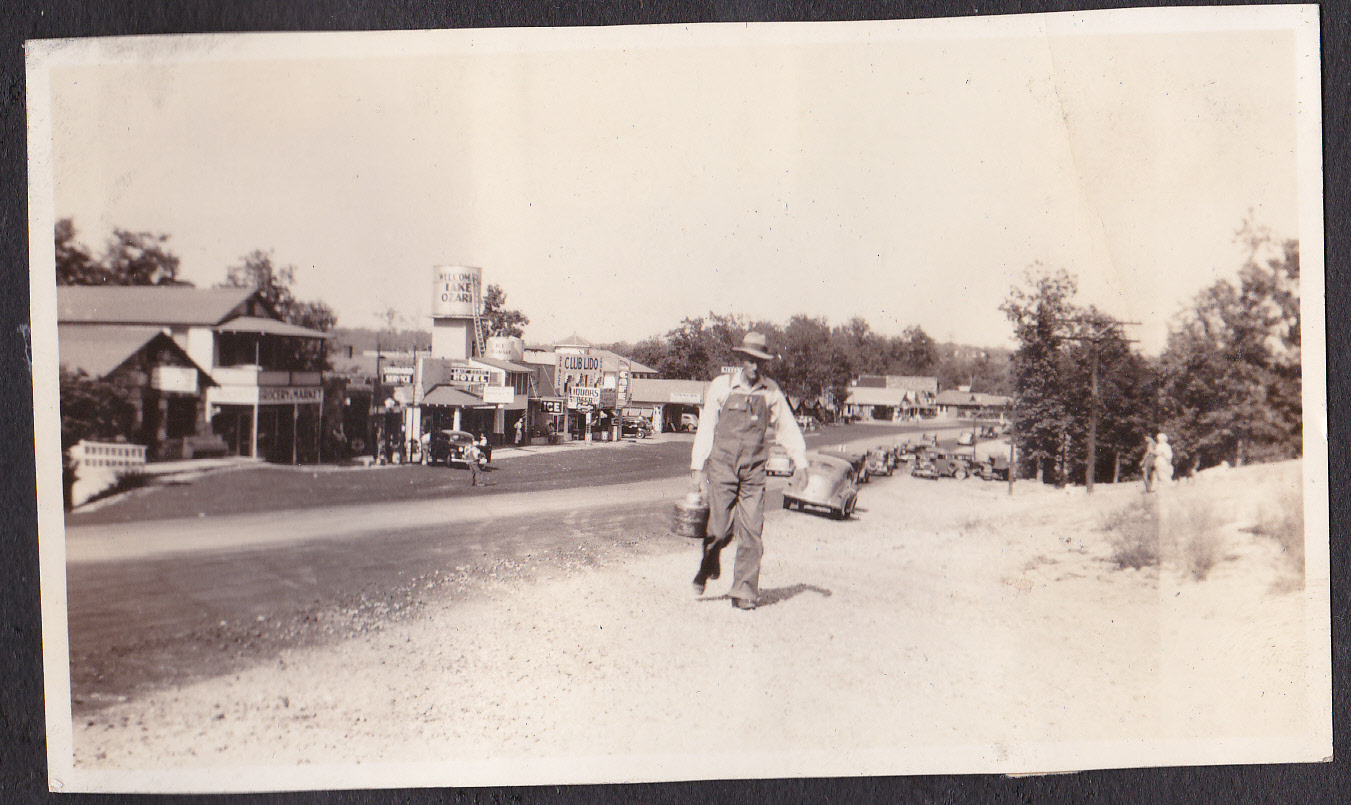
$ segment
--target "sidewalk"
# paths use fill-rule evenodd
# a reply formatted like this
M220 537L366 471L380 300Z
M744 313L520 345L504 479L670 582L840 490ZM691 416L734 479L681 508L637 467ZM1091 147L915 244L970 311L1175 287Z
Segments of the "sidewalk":
M683 433L663 433L653 435L644 439L629 437L617 441L583 441L577 440L555 444L548 444L546 440L538 439L532 444L520 447L513 445L500 445L492 448L493 464L499 460L563 451L588 449L621 447L627 445L656 445L671 441L693 442L693 434Z

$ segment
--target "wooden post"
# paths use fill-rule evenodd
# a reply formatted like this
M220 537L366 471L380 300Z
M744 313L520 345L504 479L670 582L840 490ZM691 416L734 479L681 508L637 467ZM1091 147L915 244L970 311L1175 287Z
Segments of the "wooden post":
M1086 481L1087 493L1092 495L1096 471L1096 443L1099 397L1097 340L1090 340L1091 364L1091 395L1089 428L1087 438L1087 452Z

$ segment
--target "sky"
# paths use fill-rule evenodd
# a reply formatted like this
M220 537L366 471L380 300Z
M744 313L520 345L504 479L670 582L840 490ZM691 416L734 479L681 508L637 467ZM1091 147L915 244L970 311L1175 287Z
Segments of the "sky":
M918 22L289 35L87 41L50 69L53 212L74 219L82 243L99 250L112 227L168 234L183 277L203 288L223 281L228 267L258 248L296 269L295 294L331 305L341 326L373 326L393 307L406 327L429 327L434 266L477 265L530 320L525 339L544 343L576 332L597 343L641 340L711 311L783 323L799 312L840 324L857 315L888 336L918 324L936 339L988 346L1011 346L1012 329L998 307L1031 265L1065 269L1079 277L1080 299L1130 321L1146 353L1161 350L1171 318L1204 286L1236 275L1244 255L1233 237L1246 217L1284 237L1296 237L1321 210L1300 207L1296 38L1286 27L1104 24L1099 16L1058 25L1037 17Z

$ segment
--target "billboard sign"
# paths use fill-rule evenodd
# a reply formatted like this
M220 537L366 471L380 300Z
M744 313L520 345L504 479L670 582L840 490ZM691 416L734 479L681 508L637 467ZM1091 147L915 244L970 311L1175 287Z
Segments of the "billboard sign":
M510 403L514 401L514 388L507 386L485 386L482 390L482 398L485 403L496 404Z
M459 318L472 319L476 313L476 304L479 294L478 290L481 285L482 269L477 267L446 265L434 266L432 313L433 318Z
M556 361L555 384L557 388L566 385L573 387L580 386L595 387L602 376L602 362L600 356L577 354L556 353Z
M570 388L568 395L568 407L576 409L585 406L598 406L600 401L601 390L597 388L584 386Z

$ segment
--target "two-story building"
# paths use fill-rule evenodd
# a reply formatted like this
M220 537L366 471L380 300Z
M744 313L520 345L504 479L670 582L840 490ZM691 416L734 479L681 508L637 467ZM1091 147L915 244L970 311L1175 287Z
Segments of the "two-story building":
M177 349L168 349L160 339L154 355L170 359L147 365L137 397L141 400L138 426L130 436L145 444L155 459L191 455L194 445L213 444L228 454L261 457L278 463L318 460L323 399L322 372L301 369L303 346L328 337L326 333L289 324L251 288L198 289L186 286L63 286L58 288L58 327L62 364L97 376L118 357L106 355L93 362L88 344L102 343L143 355L152 335L165 335Z

